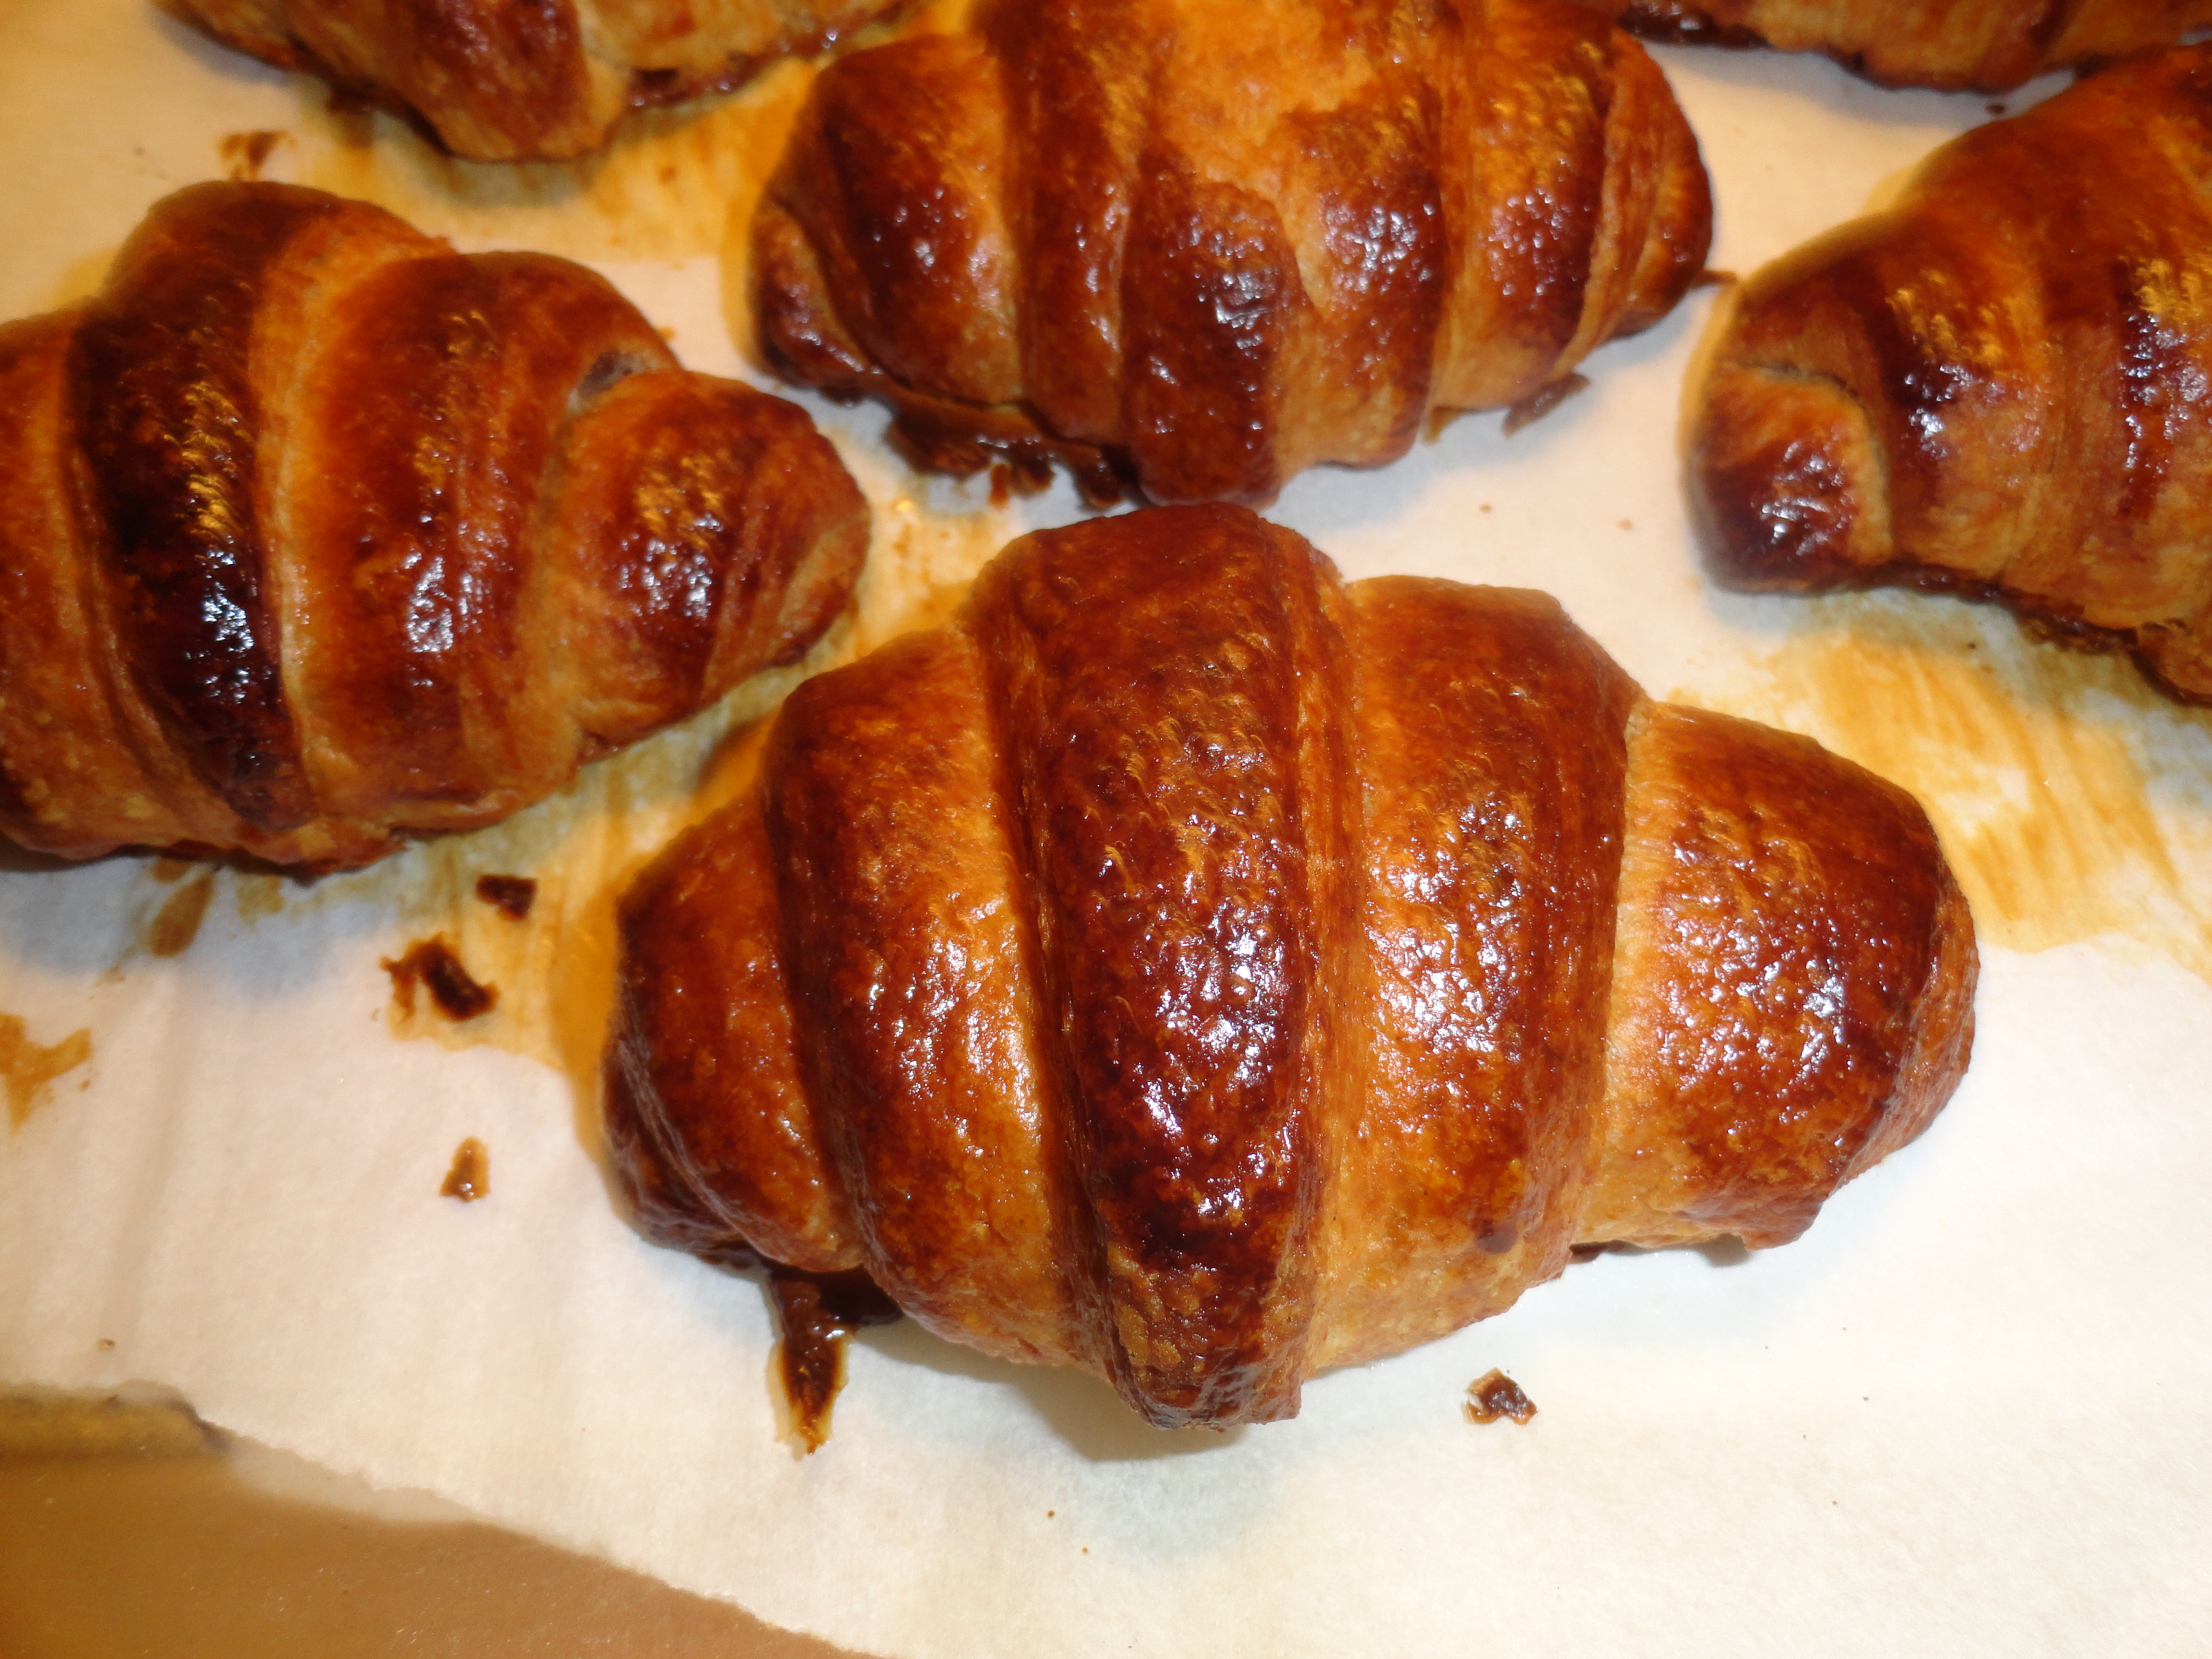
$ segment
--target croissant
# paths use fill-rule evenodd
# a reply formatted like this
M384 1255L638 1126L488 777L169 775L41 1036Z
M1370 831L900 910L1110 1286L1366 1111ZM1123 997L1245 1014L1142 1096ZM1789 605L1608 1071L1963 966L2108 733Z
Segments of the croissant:
M568 157L598 147L627 112L727 89L750 77L766 60L788 52L817 50L900 3L896 0L161 0L229 46L417 115L456 155L499 161Z
M761 667L799 655L846 605L867 541L866 505L831 450L798 409L738 385L681 371L654 329L600 277L566 261L521 253L462 257L374 207L286 185L205 184L160 202L118 255L101 293L80 307L0 326L0 562L10 598L0 610L0 830L27 848L79 858L130 843L240 852L275 863L325 869L372 860L408 834L488 823L560 787L580 762L703 707Z
M1558 0L1345 6L1328 0L1012 0L987 7L973 33L916 37L846 57L819 76L754 222L750 273L763 356L783 377L844 399L878 396L896 410L893 438L919 465L963 473L1005 459L1031 484L1062 459L1093 500L1114 499L1130 479L1153 501L1267 501L1294 472L1321 461L1371 466L1401 456L1431 413L1522 404L1562 385L1591 349L1662 317L1700 273L1711 230L1710 192L1693 137L1649 56L1594 15Z
M1694 503L1723 578L1750 588L1804 591L1898 582L2006 601L2050 633L2087 646L2130 649L2153 678L2180 698L2212 702L2212 49L2194 46L2129 59L2015 118L1973 130L1936 152L1893 210L1835 231L1753 275L1718 337L1692 410L1690 475Z
M1652 40L1744 46L1766 44L1784 51L1820 51L1881 84L2004 92L2054 70L2097 63L2147 47L2173 44L2190 31L2212 25L2211 0L1588 0L1636 34Z
M1543 595L1395 577L1346 586L1304 540L1236 507L1151 510L1030 535L987 568L959 619L803 685L770 732L757 790L675 843L623 899L619 1009L606 1060L608 1141L642 1228L658 1240L726 1261L745 1249L818 1273L860 1267L927 1328L995 1355L1091 1369L1153 1424L1220 1425L1291 1415L1309 1373L1383 1356L1502 1310L1586 1243L1791 1239L1836 1187L1921 1133L1966 1066L1976 960L1968 909L1914 800L1808 741L1719 715L1652 702Z

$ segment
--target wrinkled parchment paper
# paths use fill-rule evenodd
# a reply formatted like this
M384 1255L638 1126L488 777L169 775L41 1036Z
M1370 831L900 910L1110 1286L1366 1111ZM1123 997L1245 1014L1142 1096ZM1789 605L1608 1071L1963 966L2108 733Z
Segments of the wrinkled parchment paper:
M1961 869L1985 942L1973 1070L1927 1137L1842 1194L1802 1242L1762 1256L1684 1250L1598 1259L1492 1322L1386 1364L1316 1380L1296 1422L1218 1436L1145 1430L1093 1381L989 1363L901 1325L858 1340L830 1445L802 1462L780 1441L768 1380L771 1334L759 1286L643 1243L608 1200L588 1084L607 988L606 907L623 875L741 768L745 728L790 678L644 747L510 824L312 886L123 856L70 871L15 859L0 877L0 1382L100 1389L137 1379L179 1389L211 1421L385 1486L418 1489L874 1654L2201 1654L2212 1622L2212 717L2162 705L2124 666L2026 645L2002 616L1908 595L1816 602L1724 596L1699 571L1679 501L1678 389L1718 290L1705 289L1656 331L1597 354L1590 390L1509 441L1495 416L1463 419L1392 470L1304 477L1275 510L1358 575L1401 569L1547 587L1653 691L1805 729L1921 793ZM532 245L593 260L639 301L694 368L739 374L718 262L727 204L745 203L807 74L795 64L703 116L654 118L593 162L506 172L441 161L392 120L328 111L322 90L223 54L137 0L0 0L0 316L27 314L86 292L148 204L173 186L240 167L376 197L466 248ZM1719 193L1716 266L1741 271L1863 206L1936 142L1989 116L1984 99L1879 92L1818 61L1670 50L1660 55L1704 142ZM815 406L877 505L878 547L860 618L822 651L826 661L934 613L1002 540L1077 511L1066 489L997 508L983 488L914 481L879 444L880 416ZM437 932L501 995L471 1027L399 1015L380 961ZM1503 1365L1540 1407L1528 1426L1466 1421L1466 1385ZM465 1136L489 1147L490 1197L464 1206L438 1190ZM518 924L471 896L480 873L537 877L538 905Z

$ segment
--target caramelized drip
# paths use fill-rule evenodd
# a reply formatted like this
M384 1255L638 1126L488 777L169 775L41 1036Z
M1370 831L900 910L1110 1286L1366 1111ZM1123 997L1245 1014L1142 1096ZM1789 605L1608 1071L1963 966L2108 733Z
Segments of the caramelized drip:
M1537 1414L1537 1408L1518 1385L1501 1370L1494 1368L1469 1385L1465 1409L1469 1420L1480 1425L1494 1422L1504 1417L1523 1425Z
M495 908L509 919L519 921L527 918L535 901L538 884L534 879L507 875L487 874L479 878L475 887L476 896L481 901Z
M93 1043L88 1028L76 1030L52 1046L43 1046L29 1041L24 1019L14 1014L0 1013L0 1087L5 1090L11 1129L20 1127L44 1101L54 1079L90 1060Z
M464 1139L456 1149L451 1166L441 1187L441 1195L468 1202L489 1196L488 1149L481 1140L472 1136Z
M468 972L441 934L413 944L400 959L382 959L380 964L392 979L395 999L407 1016L415 1012L415 993L418 985L428 990L438 1010L454 1021L468 1021L489 1012L498 1001L497 988L480 983Z
M806 1454L817 1449L829 1437L831 1410L844 1378L845 1337L857 1328L891 1322L901 1317L900 1309L863 1271L813 1273L775 1265L770 1271L772 1301L779 1331L778 1373L789 1411L792 1437Z
M1577 372L1549 383L1509 407L1504 415L1502 428L1503 435L1511 436L1547 416L1567 400L1589 388L1590 381Z

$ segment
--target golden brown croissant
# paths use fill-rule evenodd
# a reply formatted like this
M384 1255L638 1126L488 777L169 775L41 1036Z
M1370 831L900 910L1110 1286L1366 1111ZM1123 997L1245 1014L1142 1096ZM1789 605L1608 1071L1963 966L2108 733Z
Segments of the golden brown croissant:
M859 1265L930 1328L1000 1356L1092 1369L1155 1424L1225 1424L1288 1416L1314 1370L1383 1356L1503 1310L1588 1242L1675 1243L1732 1233L1759 1247L1795 1237L1832 1190L1922 1131L1966 1063L1975 959L1970 918L1923 815L1909 796L1803 739L1725 717L1652 702L1543 595L1391 577L1348 587L1302 539L1228 506L1154 510L1031 535L988 567L961 617L802 686L771 732L758 791L676 843L624 897L620 1011L607 1061L610 1144L647 1232L713 1258L743 1250L823 1273Z
M1586 0L1645 38L1820 52L1881 84L2003 92L2053 70L2096 63L2143 48L2172 44L2190 31L2212 25L2212 0Z
M2212 702L2212 48L2194 46L2127 60L2016 118L1976 129L1936 151L1894 208L1820 238L1750 278L1718 339L1691 418L1692 495L1723 576L1750 588L1808 590L1902 582L2005 600L2049 630L2089 645L2130 647L2154 678L2186 699Z
M729 88L751 76L764 60L793 50L816 50L897 3L900 0L161 0L228 45L286 69L316 75L345 89L416 113L457 155L499 161L571 156L596 147L628 111Z
M1033 483L1060 457L1093 497L1111 498L1128 476L1152 499L1267 501L1296 471L1321 461L1374 465L1402 455L1430 412L1513 405L1562 382L1591 349L1663 316L1700 272L1711 229L1708 186L1692 137L1649 56L1590 13L1551 0L1347 5L1340 0L1012 0L988 8L975 33L915 38L843 58L818 80L755 221L752 273L763 352L781 374L839 397L881 396L897 410L896 437L921 464L961 472L1011 458Z
M845 605L867 541L865 502L803 412L741 386L682 371L653 327L599 276L540 255L459 256L379 209L301 188L221 184L194 186L157 204L88 303L0 327L0 830L26 846L75 858L132 843L237 850L277 863L331 868L379 857L404 834L488 823L560 787L580 762L705 706L759 668L799 654Z

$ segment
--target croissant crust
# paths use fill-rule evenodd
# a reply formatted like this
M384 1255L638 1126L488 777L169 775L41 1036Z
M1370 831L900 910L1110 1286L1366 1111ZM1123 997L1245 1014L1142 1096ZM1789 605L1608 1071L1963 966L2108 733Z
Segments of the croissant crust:
M716 1260L751 1249L816 1272L861 1267L929 1328L1000 1356L1091 1369L1153 1423L1222 1425L1290 1415L1314 1370L1383 1356L1503 1310L1586 1243L1793 1238L1829 1193L1924 1128L1966 1066L1975 960L1970 918L1923 815L1907 795L1802 739L1714 714L1652 703L1544 596L1399 577L1346 586L1305 543L1234 507L1147 512L1029 536L987 568L961 618L803 686L777 720L756 792L672 846L623 899L619 1015L607 1057L607 1127L618 1171L649 1234Z
M12 597L0 610L0 830L27 848L79 858L129 843L239 852L278 864L326 868L368 861L407 834L478 826L554 791L586 760L706 706L761 667L799 655L846 605L866 542L866 504L803 412L741 386L684 372L635 308L584 268L535 254L460 256L376 208L285 185L195 185L156 204L90 302L0 327L0 560Z
M901 2L897 0L159 0L228 46L288 70L315 75L347 91L415 116L458 156L498 161L561 158L597 148L628 111L731 88L750 76L768 60L793 51L817 51Z
M1726 317L1692 406L1690 441L1692 498L1723 577L1745 587L1804 591L1899 582L2004 601L2054 636L2091 647L2128 648L2165 689L2190 702L2212 701L2212 47L2189 46L2129 58L2016 118L1978 128L1936 152L1893 209L1834 232L1753 275Z
M2136 51L2176 43L2186 33L2212 24L2211 0L1586 0L1637 34L1653 40L1820 52L1881 84L2004 93L2053 70L2095 64Z
M1007 459L1036 482L1060 459L1093 498L1112 498L1131 479L1155 501L1268 501L1297 471L1322 461L1368 466L1396 459L1435 413L1516 404L1564 381L1592 349L1663 316L1699 273L1710 236L1710 194L1693 137L1649 56L1590 12L1553 0L1351 5L1338 0L1077 0L1043 5L987 4L973 33L918 37L846 57L819 77L754 222L751 275L764 354L783 376L842 398L882 397L897 411L893 435L920 464L962 472Z

